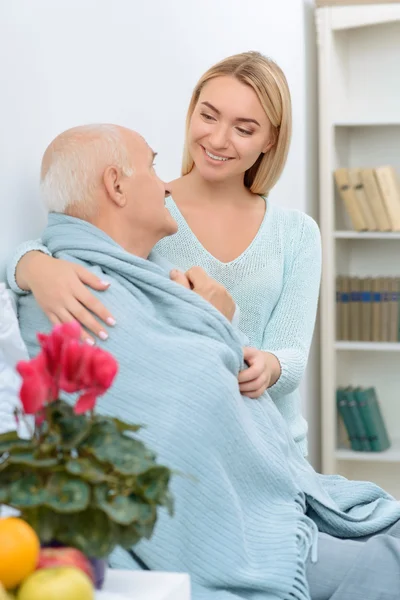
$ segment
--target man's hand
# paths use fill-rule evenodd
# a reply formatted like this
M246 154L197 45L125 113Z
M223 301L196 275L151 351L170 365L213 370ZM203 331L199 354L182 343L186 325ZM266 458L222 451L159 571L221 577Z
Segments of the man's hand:
M231 321L234 315L236 306L234 301L228 291L220 284L212 278L208 276L206 272L200 267L193 267L184 273L175 270L170 273L171 279L192 290L210 303L228 319Z
M279 361L272 353L266 352L250 347L245 347L243 351L244 353L244 359L248 365L248 368L241 371L238 378L240 391L242 395L254 399L258 398L279 379L281 372L281 367Z

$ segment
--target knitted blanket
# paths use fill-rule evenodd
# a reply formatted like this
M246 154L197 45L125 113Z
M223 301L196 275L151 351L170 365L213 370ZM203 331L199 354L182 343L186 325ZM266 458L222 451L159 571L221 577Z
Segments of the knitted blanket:
M158 454L160 462L189 476L174 476L171 490L176 500L176 514L172 519L162 511L152 540L141 542L134 550L153 570L190 572L195 600L262 599L309 600L305 561L311 549L315 560L317 528L341 536L365 535L379 530L400 518L400 505L373 484L349 482L341 478L322 477L315 473L297 448L281 415L267 393L258 401L246 399L239 394L237 375L243 364L240 335L217 310L194 293L171 281L167 272L154 262L136 257L126 252L104 233L87 223L74 218L52 214L42 239L54 256L82 263L112 283L102 297L118 321L104 345L119 361L120 371L111 390L98 401L98 410L127 420L146 424L139 436ZM20 298L19 315L22 334L31 355L37 351L35 332L51 329L31 295ZM130 557L119 559L120 551L113 562L117 566L131 567Z

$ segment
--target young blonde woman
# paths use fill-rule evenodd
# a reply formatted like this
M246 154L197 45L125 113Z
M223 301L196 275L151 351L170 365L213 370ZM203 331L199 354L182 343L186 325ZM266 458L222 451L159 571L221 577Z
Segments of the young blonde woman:
M280 177L286 161L291 137L291 104L289 88L284 74L274 62L253 51L230 57L215 65L204 74L194 89L186 120L186 136L181 177L170 184L171 197L165 202L179 226L178 233L158 243L155 250L185 272L198 265L212 277L225 286L240 308L240 327L250 341L243 353L249 367L239 375L241 393L251 398L259 398L266 389L288 423L293 437L305 455L307 451L307 424L301 415L298 386L306 366L315 320L320 280L321 260L319 228L311 218L299 211L282 208L270 201L269 193ZM103 339L112 334L113 317L89 291L88 286L98 290L105 289L104 284L80 266L52 258L39 242L30 242L20 247L9 268L9 282L14 291L31 290L39 304L53 323L77 319L91 332Z

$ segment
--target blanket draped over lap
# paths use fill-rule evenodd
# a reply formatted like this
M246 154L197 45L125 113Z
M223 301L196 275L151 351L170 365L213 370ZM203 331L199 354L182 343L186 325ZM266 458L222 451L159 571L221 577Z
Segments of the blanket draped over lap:
M315 560L317 529L341 537L364 536L378 531L400 519L400 505L376 485L317 474L296 448L283 418L267 394L257 401L240 396L236 377L243 365L242 343L239 334L221 314L199 296L171 281L167 272L154 262L155 257L145 260L127 253L103 232L81 220L52 213L42 239L54 256L80 263L112 283L107 291L98 294L117 320L108 340L102 344L119 362L120 370L112 388L98 402L98 411L147 426L138 435L156 452L161 463L192 477L174 476L171 485L177 511L173 519L161 510L153 538L138 543L134 550L151 569L191 573L193 600L225 600L241 598L251 600L309 600L309 593L305 573L305 562L310 552ZM31 294L20 299L19 314L22 333L31 355L37 352L36 332L50 330L50 325ZM137 569L127 552L119 550L111 558L113 566Z

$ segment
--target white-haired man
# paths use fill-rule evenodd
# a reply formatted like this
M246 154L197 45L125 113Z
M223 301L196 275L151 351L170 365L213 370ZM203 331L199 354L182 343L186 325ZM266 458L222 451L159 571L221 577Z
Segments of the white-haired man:
M177 230L177 224L165 206L165 198L170 194L165 184L156 174L154 168L155 153L138 133L123 127L109 124L98 124L77 127L61 133L50 143L43 156L41 172L41 190L44 203L49 213L61 213L88 221L107 234L128 252L147 259L156 243L164 237L174 234ZM190 270L187 277L157 254L150 256L152 260L169 271L173 280L197 293L210 302L228 318L237 321L239 312L230 295L224 287L208 276L203 269L196 267ZM18 272L17 282L22 289L30 289L24 277L38 252L30 252L23 266ZM82 271L82 276L89 283L98 288L99 277L88 278L87 271ZM86 311L82 311L82 323L88 326L92 324L86 317ZM58 319L49 315L54 325ZM64 293L61 287L55 293ZM79 309L72 311L76 316Z

